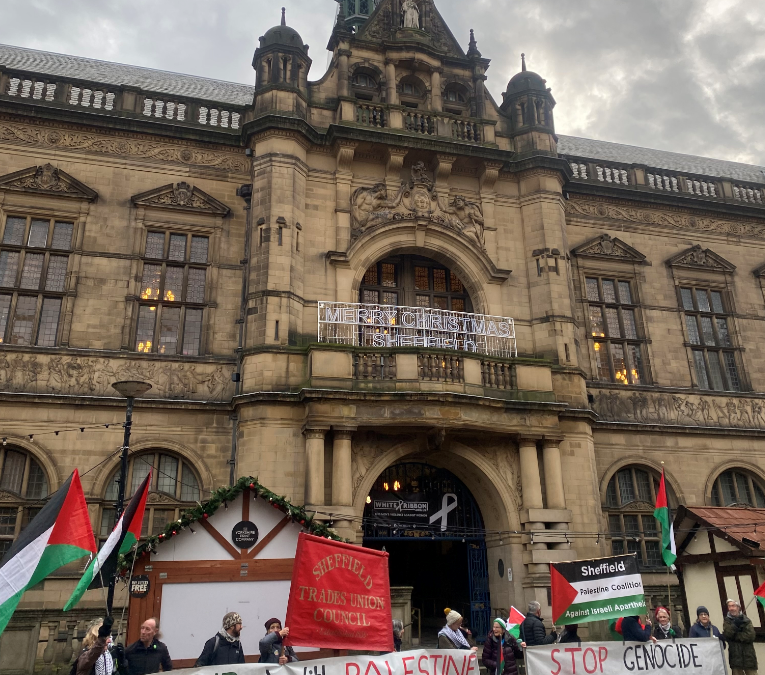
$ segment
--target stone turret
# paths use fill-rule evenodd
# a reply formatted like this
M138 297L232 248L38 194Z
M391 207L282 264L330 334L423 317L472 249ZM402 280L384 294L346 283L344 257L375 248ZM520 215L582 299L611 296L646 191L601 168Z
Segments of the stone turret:
M514 139L516 151L520 153L538 150L555 152L555 136L553 110L556 103L551 93L551 89L546 86L546 80L536 73L527 70L524 53L522 56L522 70L511 78L503 95L501 110L509 120L510 136Z
M270 87L298 89L302 94L307 95L307 76L312 61L308 56L308 46L303 41L298 32L286 24L285 8L282 8L281 24L270 29L259 38L260 44L254 55L252 65L256 72L256 87L257 91Z

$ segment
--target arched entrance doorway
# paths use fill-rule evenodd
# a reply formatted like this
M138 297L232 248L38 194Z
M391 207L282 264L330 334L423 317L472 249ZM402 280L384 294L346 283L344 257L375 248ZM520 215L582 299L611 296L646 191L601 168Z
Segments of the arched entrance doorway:
M489 631L490 606L487 557L483 517L472 494L459 478L446 469L419 462L405 462L391 465L378 476L367 497L364 512L364 546L389 551L391 584L395 586L413 586L412 607L421 610L423 637L433 638L444 623L443 609L448 606L460 612L477 640L481 643Z

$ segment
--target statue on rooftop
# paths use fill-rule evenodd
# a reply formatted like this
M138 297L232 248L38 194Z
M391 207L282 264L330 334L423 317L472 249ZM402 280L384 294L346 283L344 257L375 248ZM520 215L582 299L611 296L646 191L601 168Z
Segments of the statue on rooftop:
M413 28L420 29L419 14L419 8L414 0L404 0L402 5L403 21L403 28Z

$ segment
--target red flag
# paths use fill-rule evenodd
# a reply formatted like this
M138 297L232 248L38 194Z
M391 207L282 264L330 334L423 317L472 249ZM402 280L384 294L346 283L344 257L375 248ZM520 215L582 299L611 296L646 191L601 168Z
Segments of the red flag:
M291 630L285 644L341 649L384 651L393 651L392 621L388 564L388 553L301 533L298 541L285 623Z

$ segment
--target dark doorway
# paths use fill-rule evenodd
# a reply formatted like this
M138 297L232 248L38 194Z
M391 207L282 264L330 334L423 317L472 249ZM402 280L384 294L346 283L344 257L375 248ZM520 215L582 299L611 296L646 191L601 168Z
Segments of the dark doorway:
M451 540L422 540L378 541L371 539L364 544L379 550L385 547L389 554L390 581L392 586L412 586L412 608L420 610L422 625L422 645L435 647L438 632L445 624L444 608L449 607L463 615L465 626L472 629L470 618L471 611L467 543ZM417 637L418 626L415 621L412 626L412 636Z

